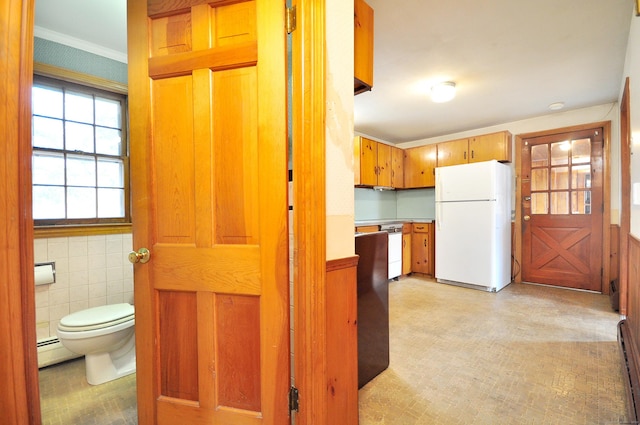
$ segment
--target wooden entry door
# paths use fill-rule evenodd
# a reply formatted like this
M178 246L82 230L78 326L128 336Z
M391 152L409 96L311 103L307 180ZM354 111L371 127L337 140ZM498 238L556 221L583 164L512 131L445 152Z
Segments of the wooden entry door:
M288 394L290 379L288 268L286 102L284 1L149 0L128 2L129 79L134 247L150 249L149 262L135 264L135 287L138 408L139 424L280 424L289 423Z
M602 291L602 262L603 178L603 128L597 128L561 134L536 137L522 140L522 211L523 215L522 270L523 281L596 291Z

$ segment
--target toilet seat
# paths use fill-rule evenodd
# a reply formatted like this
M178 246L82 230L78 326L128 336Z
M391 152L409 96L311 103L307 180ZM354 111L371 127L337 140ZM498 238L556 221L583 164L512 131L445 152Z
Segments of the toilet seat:
M134 307L127 303L120 303L95 307L73 313L62 318L58 325L58 330L69 332L82 332L106 328L130 321L134 319Z

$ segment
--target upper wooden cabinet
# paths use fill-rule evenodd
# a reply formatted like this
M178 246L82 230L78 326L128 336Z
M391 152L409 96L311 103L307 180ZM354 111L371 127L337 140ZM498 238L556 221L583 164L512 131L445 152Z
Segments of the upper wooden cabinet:
M362 136L356 136L354 143L354 182L356 186L374 186L397 187L394 183L400 184L402 181L399 176L394 178L394 174L398 174L401 172L394 173L393 166L393 155L396 148L386 144L377 142Z
M411 188L431 187L435 186L435 175L434 171L436 166L436 155L437 149L435 144L406 149L404 151L404 188Z
M395 188L404 188L404 152L402 149L395 147L391 147L391 186Z
M354 0L354 92L356 95L363 92L371 90L373 83L374 24L374 13L372 8L363 0Z
M511 162L512 158L511 132L505 131L494 133L450 141L438 143L437 162L437 167L469 163L496 160L502 162Z

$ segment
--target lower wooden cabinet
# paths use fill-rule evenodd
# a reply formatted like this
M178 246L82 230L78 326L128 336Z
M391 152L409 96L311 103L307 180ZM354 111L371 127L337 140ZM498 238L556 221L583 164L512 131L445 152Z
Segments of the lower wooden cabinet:
M412 272L412 224L408 223L403 224L402 247L402 275L406 275Z
M434 241L433 236L433 223L413 223L412 235L411 252L412 261L411 270L414 273L420 273L432 276L434 275L434 250L433 245Z

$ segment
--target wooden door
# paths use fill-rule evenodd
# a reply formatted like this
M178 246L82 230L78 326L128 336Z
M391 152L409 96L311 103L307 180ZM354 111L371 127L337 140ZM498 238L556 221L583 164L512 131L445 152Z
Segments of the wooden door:
M437 146L437 165L438 167L469 163L468 154L468 138L438 143Z
M523 281L596 291L601 291L602 258L603 176L603 128L596 128L568 133L522 139L522 203L523 225L522 260L523 264L522 275Z
M128 2L129 79L134 246L150 248L150 262L135 265L135 287L138 406L139 424L280 424L289 423L288 394L290 375L288 273L286 98L284 2L265 0L237 2L202 0Z

